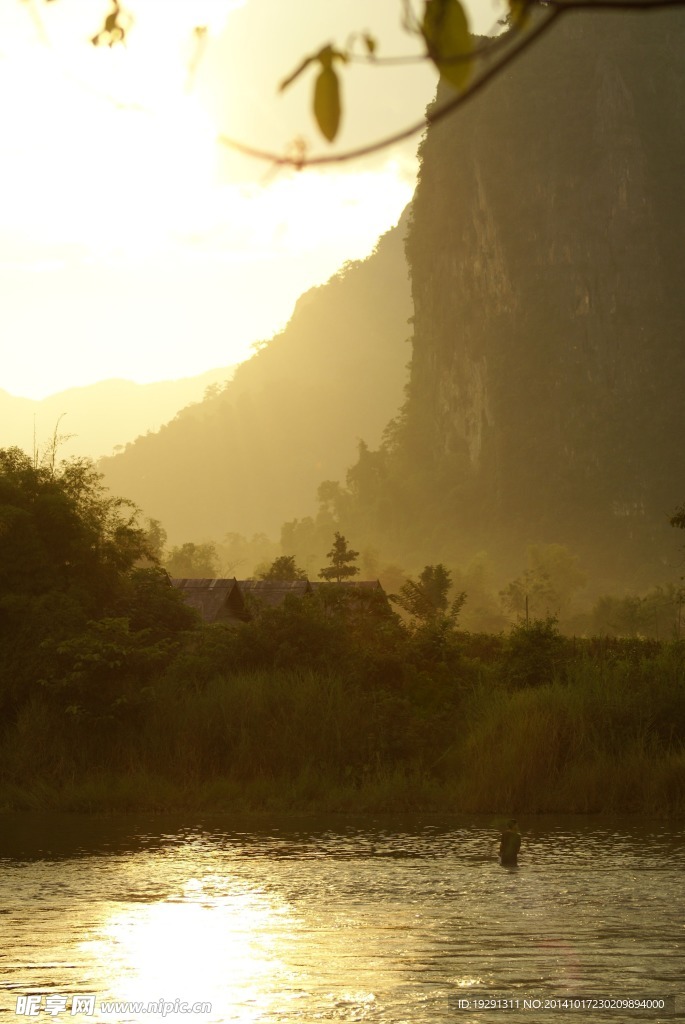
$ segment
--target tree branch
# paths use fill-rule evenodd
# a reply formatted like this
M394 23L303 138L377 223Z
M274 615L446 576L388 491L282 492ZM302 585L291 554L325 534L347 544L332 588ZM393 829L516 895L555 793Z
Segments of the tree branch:
M426 127L437 123L458 110L472 99L508 66L542 37L560 16L574 10L628 12L633 10L645 12L685 6L685 0L532 0L526 7L526 12L535 8L543 12L538 23L524 32L517 43L511 43L511 32L522 32L521 22L511 31L477 48L469 54L455 56L452 61L480 59L485 61L496 51L506 49L501 59L487 67L467 88L441 107L407 128L371 143L335 154L307 157L302 149L296 155L282 154L250 146L222 133L218 138L219 143L244 155L269 162L276 167L290 167L300 170L305 168L341 164L379 152L418 134ZM414 62L428 57L396 57L380 58L370 56L353 58L366 63L384 65ZM407 19L408 0L403 0Z
M300 170L304 168L345 163L380 151L416 135L426 127L437 123L465 105L505 68L535 43L570 6L567 2L563 7L545 12L538 24L525 33L499 61L488 68L466 89L444 105L409 127L372 143L336 154L310 157L300 154L293 156L252 147L223 134L218 137L219 143L245 155L270 162L278 167L290 167ZM658 0L658 2L672 2L685 3L685 0Z

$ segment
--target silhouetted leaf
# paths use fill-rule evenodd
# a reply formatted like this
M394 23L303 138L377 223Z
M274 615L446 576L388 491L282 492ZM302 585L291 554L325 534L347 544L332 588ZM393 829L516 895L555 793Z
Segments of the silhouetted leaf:
M321 132L328 141L332 142L337 134L339 128L341 113L340 93L338 77L332 66L332 62L324 65L316 80L314 93L313 110L316 121Z
M472 43L466 14L459 0L426 0L424 18L422 25L422 33L427 46L429 56L436 66L443 78L458 90L462 89L470 77Z
M364 43L366 47L367 52L369 56L374 56L376 52L377 47L377 43L374 37L367 33L365 33L363 37Z
M127 31L131 24L131 16L123 11L118 0L112 0L113 8L105 18L102 29L90 39L93 46L106 45L111 47L118 43L124 43Z

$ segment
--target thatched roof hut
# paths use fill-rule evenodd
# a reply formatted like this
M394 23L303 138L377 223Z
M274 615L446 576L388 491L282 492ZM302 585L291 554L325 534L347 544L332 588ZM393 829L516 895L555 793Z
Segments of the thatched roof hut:
M312 582L305 580L265 580L201 579L171 579L172 585L181 591L187 603L197 611L206 623L222 622L232 624L248 621L250 617L250 604L254 602L266 607L280 607L288 597L304 598L315 593L334 605L342 599L348 607L361 611L390 612L390 606L384 590L379 581Z
M236 579L201 579L186 578L171 580L172 585L181 591L186 602L197 611L205 622L235 624L249 620L250 616L239 584Z
M237 582L246 599L251 598L271 607L280 606L288 596L302 598L312 593L312 585L306 580L287 581L275 580L242 580Z

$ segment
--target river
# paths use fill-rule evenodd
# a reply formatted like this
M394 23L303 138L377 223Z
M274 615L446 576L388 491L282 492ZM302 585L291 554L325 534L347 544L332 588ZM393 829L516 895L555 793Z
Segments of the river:
M673 823L628 819L540 817L520 821L524 841L517 868L501 868L495 855L500 819L482 817L289 820L188 816L184 819L132 816L97 817L0 814L0 1020L127 1021L182 1019L208 1024L347 1021L482 1024L486 1022L657 1021L685 1019L685 830ZM597 1000L665 1000L665 1004L628 1009L624 1003L586 1003Z

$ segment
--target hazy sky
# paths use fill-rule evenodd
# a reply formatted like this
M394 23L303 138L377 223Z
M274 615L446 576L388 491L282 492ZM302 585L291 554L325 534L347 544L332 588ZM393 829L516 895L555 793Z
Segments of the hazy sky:
M301 292L327 279L345 260L367 256L380 233L396 223L414 188L416 139L402 148L323 172L275 172L270 165L238 157L216 141L221 133L280 152L300 135L319 153L331 148L319 140L308 113L313 76L305 74L282 96L276 85L308 54L330 40L343 47L350 32L369 30L379 38L381 54L418 51L400 27L401 0L128 0L125 6L135 19L125 47L93 47L88 43L110 6L97 0L0 0L0 153L4 200L0 205L0 389L32 398L117 375L141 382L191 375L244 359L253 341L271 336L288 318ZM338 149L365 142L419 120L435 89L435 76L427 66L384 70L355 66L344 69L345 113ZM483 0L474 26L483 32L499 14L489 0ZM198 50L192 28L200 23L210 28L202 52Z

